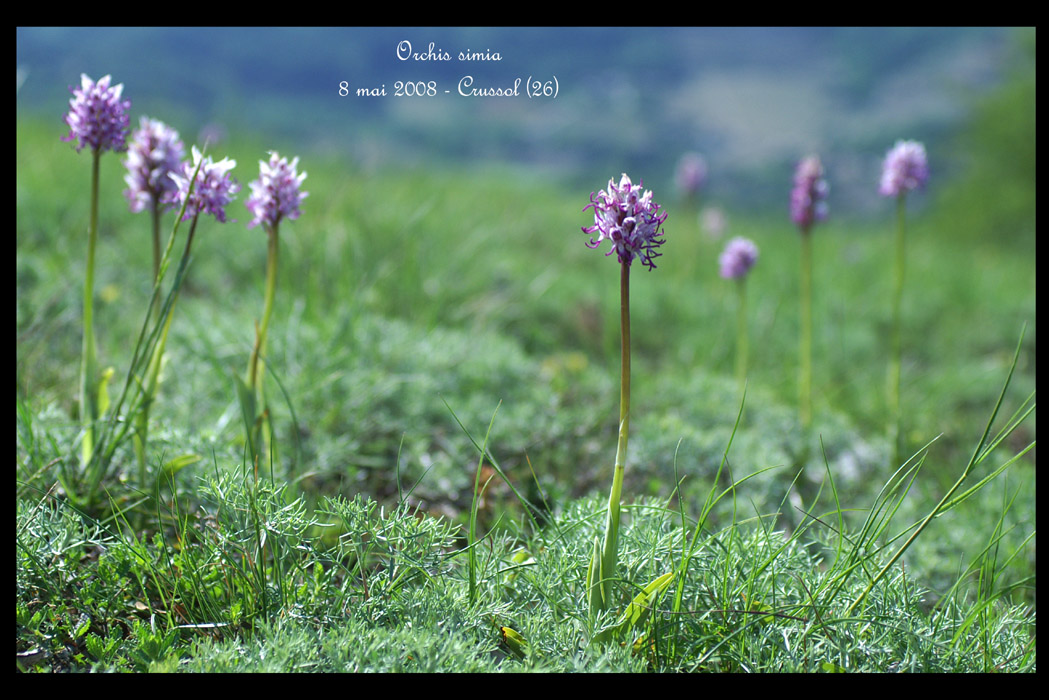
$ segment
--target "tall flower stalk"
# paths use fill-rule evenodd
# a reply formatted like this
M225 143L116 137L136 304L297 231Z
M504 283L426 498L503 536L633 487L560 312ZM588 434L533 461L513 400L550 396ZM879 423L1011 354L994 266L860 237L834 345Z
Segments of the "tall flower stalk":
M153 281L157 279L161 260L160 223L162 211L173 208L177 184L169 175L181 170L185 149L177 131L158 120L142 116L139 128L133 132L124 165L127 170L125 181L128 187L124 192L131 212L136 213L149 210L152 223Z
M748 339L746 319L747 311L746 279L749 271L757 261L758 249L751 240L741 237L736 237L729 242L719 259L720 277L735 280L738 297L737 314L736 373L741 389L745 383L748 363Z
M197 147L192 148L192 159L167 172L167 177L173 184L163 199L182 208L182 221L191 221L183 255L183 260L188 260L201 214L210 214L220 223L226 222L225 209L240 188L230 173L237 163L227 158L215 163L210 156L204 157ZM155 346L146 371L141 404L135 418L135 446L138 453L141 485L144 490L147 484L145 450L148 434L148 420L151 407L156 395L163 356L178 297L177 289L163 321L161 334Z
M257 449L260 443L260 432L265 431L265 441L270 444L271 431L266 420L259 420L267 415L261 376L264 370L267 337L275 297L279 244L279 225L285 219L299 219L301 202L309 193L300 190L307 173L297 173L298 157L290 161L271 151L269 161L259 161L260 174L258 179L249 183L251 193L244 203L252 215L248 228L261 225L267 234L268 244L264 306L261 324L256 326L256 337L247 369L247 387L251 395L250 408L244 405L246 420L250 412L249 449L254 459L258 457ZM262 416L255 416L256 407L262 407Z
M609 181L607 190L591 194L590 202L583 210L593 208L595 224L581 229L592 237L587 246L596 249L606 240L611 242L611 248L605 255L616 253L621 267L620 299L621 303L621 391L618 441L603 541L596 537L587 576L587 591L589 609L592 619L597 612L608 609L611 603L611 585L616 573L620 514L620 504L627 452L630 409L630 336L629 285L632 262L637 258L651 270L655 268L654 259L662 254L656 249L665 242L661 228L668 215L653 201L651 191L643 190L641 183L635 186L627 175L623 174L619 184Z
M70 110L64 120L70 130L63 141L75 141L77 153L87 146L92 153L92 170L87 265L84 284L83 333L79 396L80 414L83 432L81 447L81 466L86 467L93 455L97 423L105 409L100 403L100 374L98 370L97 345L93 327L93 300L95 257L98 235L99 164L102 153L111 150L119 152L125 150L129 124L130 101L122 98L123 84L111 86L111 76L107 75L95 82L82 73L80 88L71 88Z
M826 199L829 187L824 177L823 166L818 156L808 156L800 161L796 168L790 202L791 219L798 226L801 236L800 303L799 382L799 411L802 428L806 433L811 425L812 411L811 390L812 380L812 257L811 230L815 222L825 220L828 210Z
M151 214L153 263L152 268L153 287L158 286L162 254L160 236L162 211L175 207L177 184L170 175L181 170L185 150L177 131L158 120L142 116L139 128L133 132L124 165L127 170L125 181L128 187L124 192L130 211L136 213L148 210ZM147 490L146 444L148 436L148 417L156 383L152 381L146 385L148 392L136 418L136 428L133 440L139 468L140 489ZM150 309L150 316L159 313L160 296L154 293ZM168 324L166 320L162 334L166 337Z
M879 193L886 197L896 197L896 221L894 278L892 296L892 318L890 364L888 377L889 436L892 466L899 465L901 442L900 394L902 345L901 330L901 312L905 267L905 206L907 193L913 190L924 188L929 176L926 151L920 142L899 140L887 154L883 164Z

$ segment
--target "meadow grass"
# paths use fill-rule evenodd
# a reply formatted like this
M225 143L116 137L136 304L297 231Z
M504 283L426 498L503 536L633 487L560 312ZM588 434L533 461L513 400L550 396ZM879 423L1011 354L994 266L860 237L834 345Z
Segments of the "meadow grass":
M693 216L667 219L667 245L656 272L636 269L632 287L633 413L615 606L591 621L585 601L585 569L600 522L618 424L619 296L614 266L584 247L582 195L515 171L365 171L334 156L303 155L311 194L301 219L281 227L281 268L266 361L279 463L257 473L244 468L246 447L232 378L251 354L250 328L262 312L266 243L238 199L229 210L238 223L201 228L181 296L150 430L150 493L142 490L132 449L119 449L101 508L76 512L55 485L56 470L76 453L77 421L71 418L79 362L85 168L47 121L18 121L16 595L19 665L32 670L586 671L619 670L786 671L1035 671L1034 418L1028 411L1035 378L1034 256L988 243L957 246L929 212L908 220L908 292L903 301L903 420L908 467L895 475L884 430L892 222L828 221L813 232L813 431L808 446L797 429L797 235L789 221L732 214L729 233L755 240L762 258L748 279L749 351L746 403L735 375L736 291L716 270L721 243L705 238ZM118 158L102 161L95 317L100 366L124 372L148 306L152 271L148 221L126 213ZM943 514L934 507L974 457L981 459L958 493L984 485ZM217 152L252 165L274 145L235 140ZM642 599L652 613L623 619L628 602L670 571L670 588ZM988 425L1025 322L1029 324L997 419ZM866 589L927 516L925 529L867 593ZM1007 430L991 454L976 448L987 427L990 439Z

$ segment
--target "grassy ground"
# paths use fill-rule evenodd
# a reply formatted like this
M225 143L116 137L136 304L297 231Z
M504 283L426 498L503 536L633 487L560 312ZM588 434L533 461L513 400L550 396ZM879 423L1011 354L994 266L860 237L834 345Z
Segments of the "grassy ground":
M244 441L231 373L244 371L261 309L266 246L239 199L229 209L235 223L202 222L190 271L178 305L151 436L152 495L136 490L131 449L118 451L105 505L90 513L73 513L54 484L57 466L76 455L73 413L79 358L89 158L61 142L54 124L21 119L17 139L17 639L22 667L35 669L352 670L1034 670L1035 474L1033 449L972 498L932 522L859 609L848 609L883 564L967 466L1005 380L1024 323L1028 330L992 437L1033 390L1035 375L1035 263L1030 250L956 242L936 225L936 211L911 211L904 317L903 408L908 454L935 440L913 485L892 492L885 419L892 219L850 225L845 214L814 231L814 435L807 451L797 428L798 238L790 223L731 213L730 234L753 238L762 254L749 280L750 369L746 406L736 427L742 392L733 375L736 295L716 271L721 245L699 230L696 212L657 191L670 214L661 266L632 276L633 387L627 526L622 553L623 604L662 573L678 572L657 613L621 632L620 644L592 645L582 579L608 484L618 412L618 265L583 246L588 195L513 172L365 172L338 157L302 154L309 194L302 218L282 227L280 277L270 339L271 397L280 461L259 480L242 468ZM147 306L151 254L147 218L126 211L119 157L103 157L96 311L101 360L121 383ZM476 590L467 586L466 523L481 443L492 420L484 480L500 469L477 506L484 540L472 545ZM974 470L967 488L1034 441L1033 414ZM213 153L238 160L235 176L246 186L271 144L234 140ZM695 530L709 492L759 472L719 501ZM533 524L514 491L543 507ZM818 520L806 519L788 493L798 493ZM529 639L526 651L506 637L505 626Z

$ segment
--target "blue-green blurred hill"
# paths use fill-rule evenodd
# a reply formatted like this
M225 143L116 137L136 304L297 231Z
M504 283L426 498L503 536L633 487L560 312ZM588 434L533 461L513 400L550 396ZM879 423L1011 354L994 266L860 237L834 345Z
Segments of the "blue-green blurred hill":
M648 186L672 188L674 164L684 151L701 151L710 163L709 198L774 212L785 207L785 181L795 160L810 152L820 152L834 183L834 208L838 215L882 211L875 192L880 159L898 137L925 140L935 172L953 174L957 154L950 137L968 120L973 102L1005 81L1014 52L1016 31L1004 28L217 28L42 28L17 28L18 110L53 115L59 127L68 92L82 71L96 78L107 73L123 84L136 116L146 114L171 122L190 140L205 128L212 136L247 128L295 149L340 152L364 165L402 163L432 166L447 161L524 165L574 185L592 188L622 171L642 174ZM475 86L507 87L517 78L558 79L557 98L469 98L456 95L459 79L473 75ZM433 97L393 97L397 81L433 81L439 89ZM397 45L409 41L412 53L448 53L449 60L400 60ZM500 60L459 61L459 52L498 55ZM356 89L386 87L387 97L356 97ZM339 82L346 81L352 93L340 98Z

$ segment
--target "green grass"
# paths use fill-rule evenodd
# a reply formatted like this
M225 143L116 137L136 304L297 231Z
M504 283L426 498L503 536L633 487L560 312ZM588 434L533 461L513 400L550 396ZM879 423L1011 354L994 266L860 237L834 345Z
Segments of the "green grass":
M934 439L916 476L878 499L895 468L887 463L886 380L892 219L850 224L845 214L814 231L813 445L801 445L796 423L798 236L788 222L730 213L730 233L754 239L762 254L748 281L750 372L744 412L734 370L735 294L716 274L719 247L698 230L695 216L657 191L668 211L667 242L657 271L636 270L632 286L633 385L619 605L604 622L611 624L642 587L680 565L708 493L741 481L713 506L687 565L679 614L669 612L677 581L645 622L617 643L590 646L583 584L594 533L600 528L618 424L618 271L614 262L583 246L587 195L514 171L366 171L333 155L300 154L308 176L302 219L282 225L280 273L267 362L280 462L256 478L243 469L244 440L231 372L243 372L262 305L265 236L247 228L242 194L229 210L237 223L202 222L167 347L168 363L151 419L152 494L138 492L131 446L118 451L104 506L91 514L72 511L54 482L57 468L77 455L73 403L78 372L89 165L49 122L22 118L17 131L17 635L23 668L38 670L289 670L488 671L707 670L736 671L1035 670L1035 461L1032 449L970 499L934 519L856 611L844 612L963 471L991 415L1025 322L1027 332L992 437L1033 391L1035 378L1035 262L1029 250L952 240L935 208L910 214L903 319L903 422L910 455ZM119 157L103 157L96 309L100 362L121 382L148 303L151 256L148 218L127 213ZM1033 413L973 472L966 489L1034 442ZM246 186L271 144L235 139L213 151L239 161L234 175ZM482 469L477 542L465 553L480 444L498 405ZM487 468L494 461L523 499L539 504L536 529L517 495ZM512 627L529 642L525 653L501 643L500 627ZM879 537L860 541L863 522L883 512ZM798 456L808 452L804 475L795 482ZM597 173L595 189L618 173ZM817 521L799 512L795 492Z

